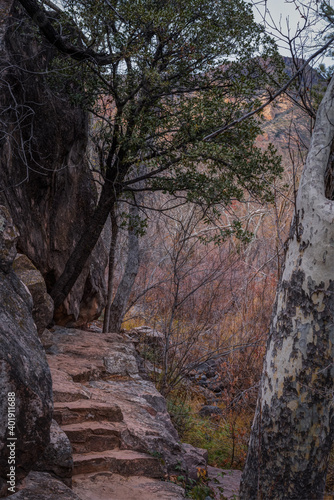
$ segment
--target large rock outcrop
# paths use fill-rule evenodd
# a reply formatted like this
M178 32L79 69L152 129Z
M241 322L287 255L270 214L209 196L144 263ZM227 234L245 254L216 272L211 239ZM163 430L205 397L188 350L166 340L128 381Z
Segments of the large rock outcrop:
M32 313L37 329L39 335L41 335L46 327L53 320L54 307L53 300L47 292L45 282L41 274L26 256L22 254L18 254L15 259L13 265L14 271L20 279L27 287L33 298L33 309Z
M33 470L35 471L46 472L57 479L63 482L66 486L71 487L72 483L73 465L72 450L70 442L64 431L60 427L55 420L53 420L50 429L50 442L45 449L43 454L34 465Z
M15 246L18 237L18 233L6 208L0 206L0 495L4 496L9 486L12 493L19 483L29 472L48 444L50 436L50 427L53 407L51 377L44 350L38 336L35 324L32 315L32 299L30 293L11 268L16 252Z
M75 83L65 78L57 77L53 82L46 73L53 63L56 51L40 41L29 21L20 10L16 2L0 0L0 129L0 202L8 207L20 232L18 250L27 256L42 273L49 291L63 271L66 262L83 231L96 203L97 193L86 155L88 136L88 116L81 109L71 104L69 94L80 80L79 76ZM104 272L107 261L107 254L101 238L70 294L55 315L57 322L64 325L82 325L98 316L104 304L105 289Z

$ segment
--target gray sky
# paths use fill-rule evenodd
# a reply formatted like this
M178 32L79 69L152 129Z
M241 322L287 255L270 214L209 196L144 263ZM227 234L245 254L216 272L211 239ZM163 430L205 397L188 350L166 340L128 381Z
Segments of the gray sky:
M272 17L272 21L267 14L267 21L272 27L271 31L274 35L278 35L275 29L272 25L273 20L277 28L282 29L283 37L279 35L281 39L278 42L282 55L290 56L290 53L287 49L286 41L284 41L284 35L288 35L288 26L290 30L290 35L294 35L298 26L299 28L303 27L305 22L302 15L307 15L307 6L311 3L313 7L317 4L316 0L311 1L309 0L301 0L297 2L299 9L296 9L296 5L290 0L269 0L265 1L253 0L248 1L253 4L257 3L258 8L263 14L265 2ZM312 40L312 33L319 32L320 26L315 24L307 33L303 34L303 43L307 50L303 55L305 56L309 55L319 47L314 47L314 43ZM255 19L259 22L263 21L262 20L261 16L257 11L255 7L254 9ZM327 65L333 65L334 61L328 57L323 61ZM334 0L329 0L330 4L334 5Z

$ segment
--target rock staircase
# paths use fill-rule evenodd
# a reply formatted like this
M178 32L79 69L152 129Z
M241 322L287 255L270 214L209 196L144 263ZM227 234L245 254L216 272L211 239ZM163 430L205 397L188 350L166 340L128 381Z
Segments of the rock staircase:
M53 380L54 404L54 418L71 442L73 454L73 491L83 500L178 500L184 498L183 489L176 485L162 480L166 474L166 463L172 459L176 463L178 457L177 442L162 398L151 383L142 379L136 370L134 349L132 343L122 342L119 336L114 337L99 335L94 339L91 333L57 327L43 342L47 344L48 360Z
M73 453L73 475L105 471L117 473L126 476L142 476L158 478L163 478L163 472L160 461L156 458L147 454L121 448L122 444L122 435L126 430L126 426L123 421L123 416L118 405L111 406L93 401L82 400L75 402L54 402L54 417L71 442Z

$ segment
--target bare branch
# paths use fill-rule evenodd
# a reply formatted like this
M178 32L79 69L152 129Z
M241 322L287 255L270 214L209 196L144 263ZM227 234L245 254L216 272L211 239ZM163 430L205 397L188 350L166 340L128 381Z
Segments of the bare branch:
M220 134L249 118L260 112L267 106L276 99L282 94L285 93L288 88L298 76L302 73L312 60L327 50L334 40L334 37L330 37L332 38L324 45L309 57L295 74L291 77L289 81L267 100L264 104L260 106L256 109L237 119L203 138L204 141L208 141L214 138Z

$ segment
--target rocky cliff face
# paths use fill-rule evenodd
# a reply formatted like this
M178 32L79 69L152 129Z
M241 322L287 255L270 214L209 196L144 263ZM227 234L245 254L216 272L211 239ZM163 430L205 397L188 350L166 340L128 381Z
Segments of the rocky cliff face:
M86 156L88 119L84 112L70 103L67 92L69 84L66 79L57 83L57 92L45 73L55 56L52 48L42 44L28 21L14 2L0 0L0 12L8 16L3 18L0 25L0 167L1 171L0 190L0 201L9 208L20 234L18 245L19 251L27 256L42 273L49 291L61 273L68 258L83 231L96 203L97 194ZM64 325L81 325L99 315L104 303L105 288L104 271L107 261L105 247L100 239L93 254L83 270L74 288L62 306L55 314L57 322Z
M0 206L0 496L4 496L8 490L15 493L17 484L27 475L48 444L50 437L50 427L53 407L51 377L44 350L38 337L37 330L32 317L32 299L30 294L11 268L16 252L15 246L18 234L7 210Z

